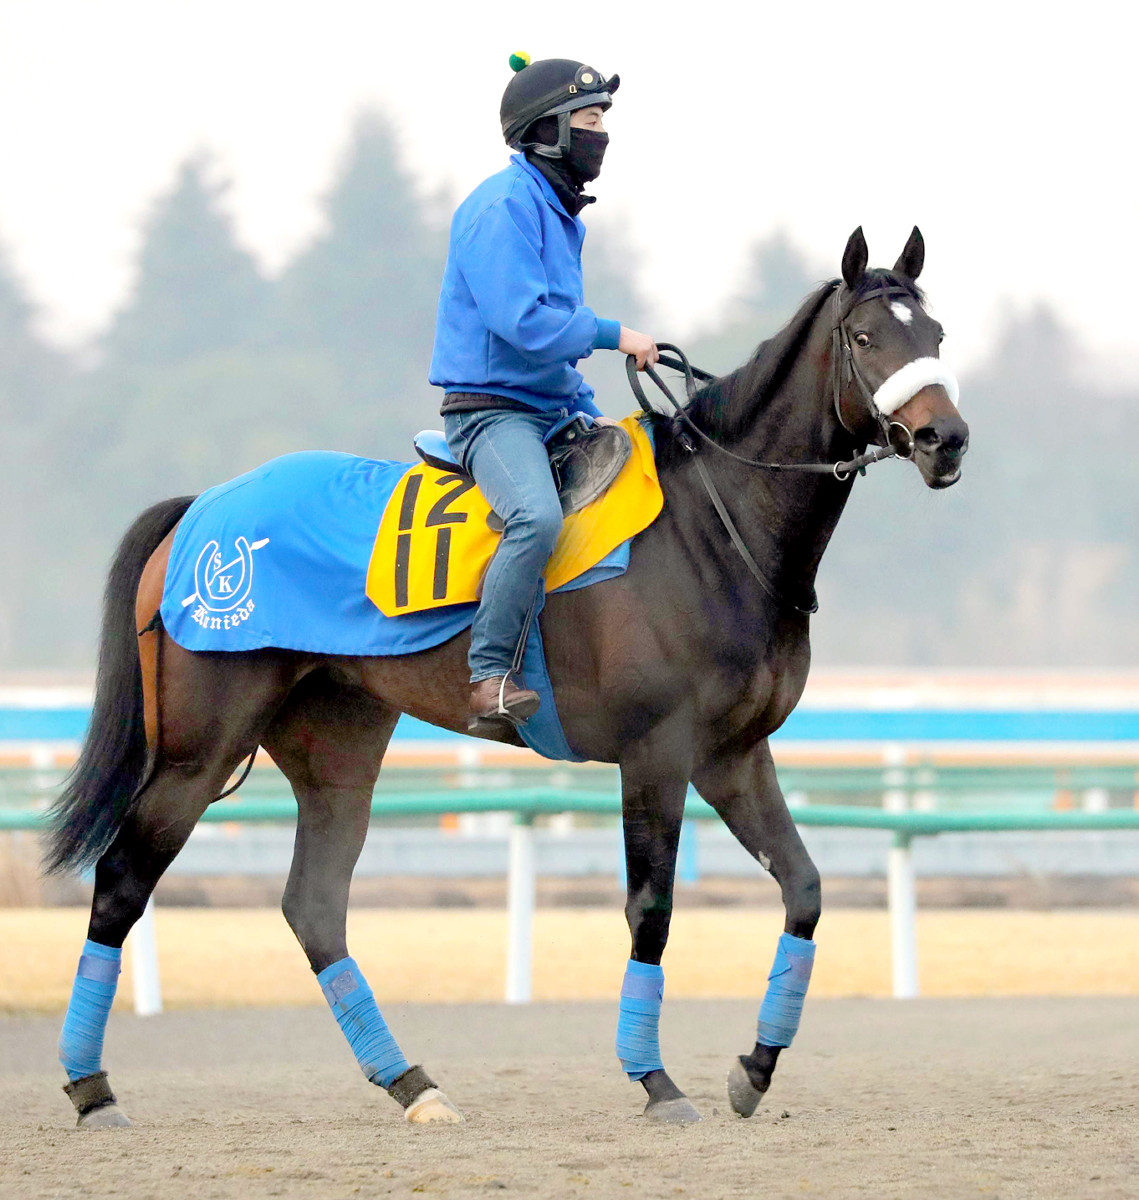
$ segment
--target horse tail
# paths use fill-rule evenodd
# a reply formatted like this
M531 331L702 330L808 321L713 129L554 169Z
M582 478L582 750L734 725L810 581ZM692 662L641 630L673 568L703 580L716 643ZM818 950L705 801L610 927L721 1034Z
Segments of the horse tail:
M146 563L195 498L179 497L157 503L141 514L124 535L115 553L106 585L93 711L81 753L49 815L49 842L44 865L47 872L92 865L106 851L129 812L146 768L148 753L144 720L142 674L138 650L135 610L137 589Z

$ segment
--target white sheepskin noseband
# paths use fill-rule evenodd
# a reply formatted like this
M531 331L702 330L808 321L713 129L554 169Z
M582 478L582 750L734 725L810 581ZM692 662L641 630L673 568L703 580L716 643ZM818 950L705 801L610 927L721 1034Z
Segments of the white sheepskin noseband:
M908 363L885 380L873 397L875 405L884 416L890 416L927 386L940 385L945 389L951 402L957 407L959 396L959 386L955 376L938 358L922 357Z

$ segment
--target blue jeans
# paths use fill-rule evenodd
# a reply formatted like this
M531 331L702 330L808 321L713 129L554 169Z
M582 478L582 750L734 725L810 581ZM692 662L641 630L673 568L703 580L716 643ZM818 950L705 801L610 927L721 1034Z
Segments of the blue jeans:
M542 584L545 567L559 535L563 518L543 436L566 415L564 410L545 413L493 409L445 414L445 431L450 452L476 482L487 501L504 522L503 536L485 575L479 607L473 623L468 661L472 683L509 673L528 612Z

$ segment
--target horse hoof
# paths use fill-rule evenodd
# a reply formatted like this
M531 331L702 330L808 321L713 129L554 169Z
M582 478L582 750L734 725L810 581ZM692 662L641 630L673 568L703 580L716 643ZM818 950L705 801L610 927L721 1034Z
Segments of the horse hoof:
M86 1130L120 1128L129 1128L131 1123L126 1114L121 1111L115 1103L109 1103L89 1111L78 1118L77 1123L77 1128Z
M726 1083L728 1098L733 1109L740 1117L747 1118L753 1115L765 1093L755 1087L742 1063L737 1059L728 1072Z
M421 1124L438 1122L445 1123L461 1123L463 1118L444 1093L437 1088L432 1087L424 1090L405 1110L405 1119L408 1123Z
M702 1120L702 1116L686 1097L676 1097L671 1099L649 1103L644 1110L644 1116L652 1121L665 1124L682 1125L694 1124Z

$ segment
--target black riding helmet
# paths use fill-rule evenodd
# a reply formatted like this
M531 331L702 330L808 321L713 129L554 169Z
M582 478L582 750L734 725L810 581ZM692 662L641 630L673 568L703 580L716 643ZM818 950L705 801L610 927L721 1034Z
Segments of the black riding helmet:
M546 59L530 63L526 55L514 54L509 62L516 73L505 89L500 108L500 117L504 139L512 148L522 151L530 150L549 158L561 158L568 152L570 144L570 115L574 110L597 105L608 110L621 79L617 74L607 79L590 66L568 59ZM524 138L531 125L541 117L557 117L558 138L554 146Z

